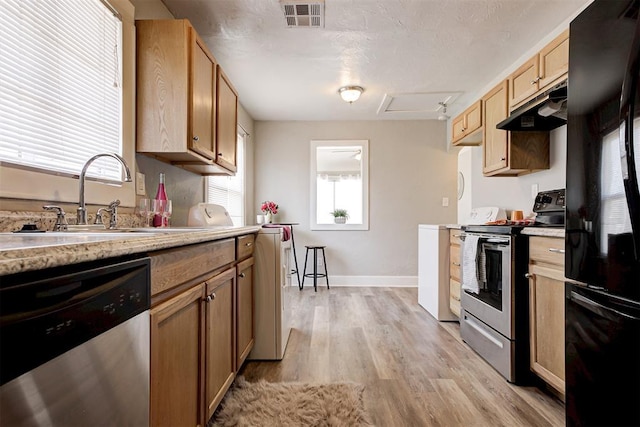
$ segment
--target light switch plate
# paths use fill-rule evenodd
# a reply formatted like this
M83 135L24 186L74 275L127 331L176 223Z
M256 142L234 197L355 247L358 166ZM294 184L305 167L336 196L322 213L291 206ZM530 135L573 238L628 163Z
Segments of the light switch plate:
M447 197L443 197L442 200L442 206L444 207L448 207L449 205L449 198Z
M136 194L142 196L146 195L145 176L144 174L137 172L136 173Z

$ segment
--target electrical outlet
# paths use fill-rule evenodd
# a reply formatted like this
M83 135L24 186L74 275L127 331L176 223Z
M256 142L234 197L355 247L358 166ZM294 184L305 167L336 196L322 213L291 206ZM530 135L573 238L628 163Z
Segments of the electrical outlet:
M136 188L136 194L142 196L146 195L145 176L144 174L137 172L136 173L136 184L135 182Z
M449 198L447 197L443 197L442 200L442 206L444 207L448 207L449 205Z
M531 187L531 197L534 198L536 197L539 191L539 187L538 184L532 184Z

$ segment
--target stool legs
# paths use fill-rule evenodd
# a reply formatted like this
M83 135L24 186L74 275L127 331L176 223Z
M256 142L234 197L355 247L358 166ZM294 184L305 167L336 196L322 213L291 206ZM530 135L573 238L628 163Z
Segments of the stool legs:
M328 276L326 259L325 254L324 248L321 248L322 252L323 260L325 275L327 286L328 289L330 289L329 285Z
M305 256L305 260L303 272L303 276L300 288L301 291L304 285L304 281L305 277L312 277L314 285L314 291L317 292L317 281L318 277L325 277L327 282L327 288L330 289L328 279L328 275L326 263L326 258L325 254L324 247L307 247ZM307 264L308 260L309 250L313 250L313 273L306 273ZM324 273L318 273L317 267L318 259L318 251L321 250L323 259L324 267Z

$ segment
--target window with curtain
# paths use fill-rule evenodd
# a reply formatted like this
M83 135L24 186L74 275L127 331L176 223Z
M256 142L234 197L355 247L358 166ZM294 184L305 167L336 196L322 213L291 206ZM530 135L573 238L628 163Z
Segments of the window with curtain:
M122 154L122 24L120 16L102 0L68 1L40 0L1 0L0 5L0 93L0 116L0 162L60 174L77 175L89 158L98 153L111 152ZM121 164L107 159L98 159L86 174L106 181L121 181Z
M245 225L244 213L245 175L245 140L246 134L243 132L239 132L237 138L237 170L235 176L209 176L206 180L206 185L207 203L214 203L225 207L229 213L234 225L239 226Z

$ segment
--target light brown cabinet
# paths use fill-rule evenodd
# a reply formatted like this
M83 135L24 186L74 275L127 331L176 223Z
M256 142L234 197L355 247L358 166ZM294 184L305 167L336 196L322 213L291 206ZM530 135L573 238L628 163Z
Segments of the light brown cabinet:
M482 99L484 123L483 130L483 175L488 176L516 176L540 170L549 169L550 165L549 148L549 132L510 132L496 128L497 124L508 117L508 96L509 92L508 81L505 80L486 94Z
M459 317L460 315L460 303L461 281L460 271L461 267L460 258L461 242L460 235L461 231L456 229L450 229L450 267L450 296L449 300L450 304L450 310Z
M205 314L205 350L204 355L206 419L210 418L235 378L235 325L234 292L236 275L234 267L206 281Z
M255 258L251 257L237 264L237 273L236 286L237 284L236 307L237 312L236 319L237 323L236 366L237 370L243 363L252 349L255 341L254 328L254 319L253 315L254 309L254 286L253 281L254 259Z
M496 129L496 125L508 116L508 84L505 80L486 94L482 99L482 103L484 115L483 140L484 140L483 151L483 160L484 158L483 170L484 174L491 174L508 166L508 151L509 135L507 131Z
M150 422L151 426L193 426L202 425L201 404L201 338L202 330L204 284L200 284L151 309L150 315L151 335L151 347Z
M565 339L564 332L565 328L564 293L564 239L532 236L530 240L529 282L530 304L530 369L561 394L565 394L565 356L564 347Z
M217 131L218 83L218 66L215 59L189 22L183 20L136 20L137 40L137 151L200 174L229 174L235 172L235 145L232 154L224 144L220 163L218 160ZM228 128L230 120L237 120L237 112L231 113L226 91L222 103L226 109L223 127Z
M482 115L482 102L479 100L462 113L452 120L452 145L457 146L480 145L482 144L482 130L481 128L483 124Z
M152 294L151 329L151 426L204 425L211 416L227 391L254 343L253 307L253 233L239 237L185 246L151 253L151 290Z
M516 108L537 94L563 79L566 75L568 71L569 35L569 30L566 30L547 45L537 54L521 66L509 76L509 106L511 110Z
M227 77L218 65L217 78L217 94L216 117L217 145L216 162L227 169L234 172L236 171L237 135L237 105L238 95Z

